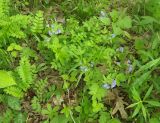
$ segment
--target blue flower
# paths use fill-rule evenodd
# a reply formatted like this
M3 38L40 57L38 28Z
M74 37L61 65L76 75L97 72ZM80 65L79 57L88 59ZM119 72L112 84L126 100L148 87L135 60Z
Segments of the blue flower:
M49 28L50 25L48 24L45 26Z
M87 72L88 71L88 67L86 66L80 66L80 70L83 72Z
M106 89L110 89L110 85L108 84L103 84L102 87Z
M94 65L94 62L91 62L90 64L90 68L91 66L93 69Z
M48 31L48 33L51 37L54 33L52 31Z
M107 14L103 11L100 12L100 17L105 17L106 15Z
M51 26L51 27L53 30L55 26L54 25L53 23Z
M134 66L130 65L128 67L128 73L131 73L133 71L133 67Z
M116 34L111 34L111 38L115 38L116 36Z
M63 32L59 29L54 33L57 34L61 34Z
M131 64L131 62L128 58L127 63L130 64Z
M116 87L116 80L113 80L111 85L111 89L112 88Z
M112 84L108 84L106 83L101 86L106 89L111 89L115 87L116 87L116 82L115 78L112 82Z
M120 65L120 62L116 62L117 65Z
M120 47L119 50L119 51L123 53L124 51L124 47Z
M115 50L118 51L122 53L124 52L124 47L120 47L117 49Z
M50 38L46 37L44 41L49 42L50 40Z

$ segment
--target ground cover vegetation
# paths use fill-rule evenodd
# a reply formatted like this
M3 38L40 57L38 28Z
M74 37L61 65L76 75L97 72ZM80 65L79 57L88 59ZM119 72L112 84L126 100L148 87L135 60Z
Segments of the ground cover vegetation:
M93 123L160 123L160 38L160 0L11 0L0 0L0 123Z

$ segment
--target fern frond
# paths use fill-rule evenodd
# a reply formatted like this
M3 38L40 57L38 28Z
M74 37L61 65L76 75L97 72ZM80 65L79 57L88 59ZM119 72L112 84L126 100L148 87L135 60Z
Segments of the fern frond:
M5 100L5 95L4 94L0 94L0 103L4 102Z
M4 89L4 90L6 93L18 98L19 98L23 97L23 93L21 89L16 86L11 86Z
M31 101L31 105L33 110L37 112L41 112L41 107L39 99L38 99L35 95Z
M0 17L4 16L9 15L9 11L10 7L9 6L10 0L0 0Z
M22 57L20 61L20 65L17 70L18 72L16 76L18 77L16 82L17 84L18 85L8 87L3 90L6 92L6 93L18 98L22 98L24 94L24 92L26 92L29 88L32 83L33 79L33 75L30 62L29 62L28 58L24 57ZM19 74L19 78L18 76Z
M33 25L31 29L32 32L36 34L38 33L42 33L42 32L44 28L44 23L43 25L44 21L43 12L42 11L38 11L35 16L35 17L33 21Z
M30 17L29 16L21 15L16 15L14 16L8 17L1 19L0 20L0 29L1 27L0 32L0 37L5 37L3 36L10 38L8 37L23 38L25 37L25 33L21 30L27 29L27 25L28 25L30 19L29 19Z
M8 19L10 20L9 24L8 31L7 35L10 36L17 38L24 38L26 36L24 32L22 30L26 29L29 22L29 16L21 15L14 15L16 16L12 16Z
M34 84L35 87L32 88L34 89L39 100L42 101L43 99L43 94L44 94L46 90L45 89L47 85L47 81L48 83L47 79L47 78L43 80L42 79L38 81L35 83Z
M11 67L11 62L12 60L10 56L5 50L1 49L0 50L0 69L8 68Z
M23 87L21 87L25 92L30 86L31 83L32 85L33 77L32 79L33 76L31 68L31 65L28 59L29 58L23 57L22 57L20 61L20 66L18 68L18 73L21 79L22 79L22 83L19 84Z

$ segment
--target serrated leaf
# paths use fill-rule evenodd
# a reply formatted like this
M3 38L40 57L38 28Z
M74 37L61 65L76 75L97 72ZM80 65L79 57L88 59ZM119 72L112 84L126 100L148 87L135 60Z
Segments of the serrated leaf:
M14 121L16 123L24 123L26 120L26 118L24 114L20 113L19 113L15 116Z
M9 73L9 72L2 70L0 70L0 88L3 88L8 87L14 85L16 85L16 83L13 78Z
M21 110L21 106L20 101L19 99L15 97L9 96L7 102L8 106L11 108L15 110Z

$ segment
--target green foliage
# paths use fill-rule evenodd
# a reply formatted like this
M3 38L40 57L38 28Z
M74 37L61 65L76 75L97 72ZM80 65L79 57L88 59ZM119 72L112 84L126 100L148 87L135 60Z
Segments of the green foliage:
M133 99L137 102L135 103L134 103L128 106L128 108L131 108L136 106L136 107L133 113L132 117L134 117L139 114L140 110L142 111L143 116L145 119L146 121L148 117L149 118L148 110L147 109L147 105L145 103L149 104L151 106L160 107L160 102L153 100L148 100L147 98L150 96L153 89L153 85L151 86L150 87L143 98L143 101L140 96L140 95L135 88L132 89L132 93Z
M23 32L26 30L27 30L28 22L29 24L30 17L26 15L16 14L18 15L11 15L10 12L10 7L9 5L10 1L8 0L1 0L0 3L0 47L3 47L7 44L11 42L14 42L12 41L16 39L15 38L19 39L24 38L26 37L26 33Z
M16 83L14 79L10 74L10 73L6 71L0 70L0 77L1 75L0 82L0 88L3 88L8 87L14 85L16 85Z
M8 15L9 15L10 11L9 13L10 10L9 5L9 0L1 0L0 3L0 17L2 17Z
M36 112L41 112L41 106L39 101L37 97L34 97L31 102L32 102L32 106L31 104L33 110Z
M13 15L15 16L7 17L7 16L2 18L0 21L1 23L0 25L1 29L0 38L4 40L4 36L8 37L7 38L11 37L16 38L23 38L27 35L21 30L23 29L27 29L27 25L28 23L29 17L24 15Z
M31 65L28 58L24 57L22 57L20 61L20 65L17 69L18 76L17 74L17 77L19 78L16 79L17 81L15 86L12 86L4 89L4 91L8 94L12 95L19 98L22 97L23 97L23 93L27 91L27 88L28 90L33 81L33 71L31 67Z
M152 16L158 19L160 19L160 14L159 16L160 12L160 5L159 0L148 0L147 3L146 8L148 11L149 12L150 12Z
M32 26L31 31L35 34L39 34L40 33L41 35L43 28L44 30L44 27L43 22L44 24L43 20L44 22L43 13L42 11L38 11L35 16L32 23L33 23Z
M43 80L40 80L35 83L35 85L34 89L36 93L36 95L37 95L39 100L42 101L44 101L45 93L46 93L47 81L48 83L47 79Z
M7 69L11 67L12 65L11 64L12 58L7 51L6 51L2 49L0 49L0 59L1 57L0 65L0 69Z
M70 1L64 0L49 1L35 0L31 1L27 0L15 0L11 1L7 0L0 0L0 111L0 122L5 123L15 122L16 123L30 122L59 123L109 123L132 122L138 123L153 122L159 122L159 113L160 102L159 98L160 90L159 78L160 56L160 46L159 21L159 0L129 0L125 1L113 0L74 0Z
M31 65L28 59L29 58L23 57L22 57L20 61L20 66L18 68L18 73L22 81L21 84L22 87L21 88L26 91L30 86L32 84L33 80L33 75Z

